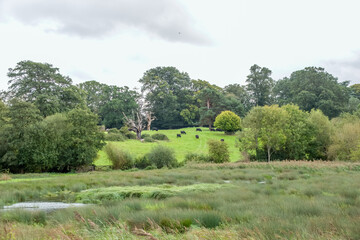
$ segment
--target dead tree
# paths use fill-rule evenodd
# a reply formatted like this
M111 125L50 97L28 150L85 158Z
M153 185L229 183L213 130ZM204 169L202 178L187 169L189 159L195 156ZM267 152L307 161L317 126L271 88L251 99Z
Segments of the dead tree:
M156 117L151 115L154 114L150 111L149 110L146 114L147 126L147 130L149 131L151 130L151 126L152 120L153 122L156 118Z
M142 131L145 127L143 116L141 113L140 107L139 110L134 114L133 112L132 117L133 118L129 118L123 113L126 123L130 130L134 131L138 140L141 140L141 133Z

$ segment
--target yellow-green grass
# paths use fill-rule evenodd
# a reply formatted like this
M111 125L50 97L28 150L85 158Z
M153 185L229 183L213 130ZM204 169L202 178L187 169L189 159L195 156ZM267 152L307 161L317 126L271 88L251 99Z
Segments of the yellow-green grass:
M158 141L153 143L149 142L141 142L137 140L129 140L122 142L112 142L117 146L133 155L135 157L142 156L150 152L152 148L158 144L161 144L171 148L175 151L175 155L178 161L182 163L187 153L208 154L208 149L207 140L212 139L219 140L223 139L228 144L230 153L230 162L241 160L241 155L236 143L237 140L235 135L225 135L224 132L217 132L211 131L207 128L201 128L203 132L197 132L195 128L182 128L184 129L151 131L143 131L143 134L148 134L152 135L158 133L166 134L169 139L168 141ZM104 151L99 151L97 159L95 161L95 165L100 166L111 165L111 163L108 159ZM186 135L182 133L181 138L177 138L177 134L180 134L180 131L185 131ZM199 135L199 139L195 139L195 135Z

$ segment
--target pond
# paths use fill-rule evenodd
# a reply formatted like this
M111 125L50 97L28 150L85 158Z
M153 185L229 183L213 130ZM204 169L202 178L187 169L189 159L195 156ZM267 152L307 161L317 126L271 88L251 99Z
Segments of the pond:
M68 208L71 207L81 207L89 205L87 204L77 203L73 203L53 202L21 202L23 203L18 203L8 206L4 206L2 210L4 211L18 209L34 211L51 211Z

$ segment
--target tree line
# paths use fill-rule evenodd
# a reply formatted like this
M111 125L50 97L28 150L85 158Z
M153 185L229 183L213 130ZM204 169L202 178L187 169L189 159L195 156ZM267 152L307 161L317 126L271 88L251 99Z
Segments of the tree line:
M50 64L30 61L22 61L8 71L8 89L0 93L0 168L19 172L24 171L66 171L80 165L91 163L97 152L104 144L103 137L98 131L98 125L102 125L106 128L122 128L135 113L141 113L148 122L148 128L152 127L164 129L198 126L213 126L216 116L226 110L231 111L244 119L240 140L241 148L253 159L342 159L346 157L356 158L358 143L354 143L351 151L342 150L346 144L345 136L339 132L335 132L333 127L323 130L328 124L344 131L357 125L360 100L360 83L349 86L349 82L338 82L337 78L326 72L323 68L309 67L293 72L290 76L276 81L272 78L270 69L256 65L251 66L245 85L234 83L221 88L204 80L190 78L188 74L173 67L158 67L147 70L139 80L141 87L139 92L124 86L107 85L93 80L74 85L70 77L62 75L58 69ZM330 135L318 140L325 131ZM352 132L353 140L357 138Z

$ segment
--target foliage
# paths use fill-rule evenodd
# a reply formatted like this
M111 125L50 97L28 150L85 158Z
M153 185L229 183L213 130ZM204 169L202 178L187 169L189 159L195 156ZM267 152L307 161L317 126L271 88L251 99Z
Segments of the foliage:
M105 151L108 157L111 161L112 163L113 169L119 169L124 170L132 168L134 166L134 162L132 157L129 153L122 150L114 146L113 144L109 143L105 146Z
M144 156L140 156L135 159L134 164L135 168L141 169L145 169L150 166L152 166L151 162L149 160L145 154Z
M272 71L265 67L261 67L255 64L250 68L250 75L247 76L246 83L247 83L246 88L250 95L251 101L255 106L262 106L271 104L272 100L271 97L272 89L274 85L274 81L271 77L271 72Z
M106 141L124 141L128 138L127 137L120 133L109 133L104 135Z
M98 120L97 116L84 109L75 109L66 114L56 114L43 119L39 116L39 111L30 103L13 100L9 109L8 122L4 131L0 132L0 139L5 142L5 147L0 164L0 168L7 169L13 172L69 171L79 166L91 164L94 159L97 155L97 151L103 147L103 133L99 132L97 125Z
M333 134L331 136L331 143L328 149L328 157L330 160L351 161L359 161L360 159L356 156L358 156L360 139L360 118L352 118L345 116L338 119L333 120L335 126Z
M323 160L327 159L327 151L329 146L331 142L332 128L331 124L327 116L324 115L321 110L312 110L310 113L309 118L309 122L313 136L310 142L309 143L309 153L312 158L310 159L323 159Z
M211 87L209 88L205 88L201 90L198 94L198 97L200 101L202 106L200 109L200 124L203 125L208 125L210 130L212 126L216 116L217 115L221 112L222 108L222 98L223 96L219 90L215 87Z
M215 127L223 130L227 133L230 134L235 132L236 131L241 129L241 120L239 116L238 116L234 113L230 111L222 111L216 118L214 124Z
M146 136L144 139L144 142L155 142L157 141L150 136Z
M187 124L180 114L182 110L187 108L188 104L192 104L192 99L190 90L191 84L190 78L188 74L180 71L174 67L157 67L146 71L143 76L139 81L142 85L141 91L145 95L145 99L148 104L149 108L148 110L152 112L156 118L153 122L153 126L161 128L178 127L185 126Z
M209 147L209 159L211 162L218 163L228 162L230 160L229 151L227 143L226 143L222 141L218 141L211 139L210 139L207 143Z
M157 134L153 134L151 137L156 140L169 140L169 139L165 134L159 133L155 133Z
M338 83L338 79L326 72L323 68L307 67L305 69L293 72L290 77L278 81L274 89L274 94L279 104L293 103L299 106L301 109L309 112L313 109L319 109L327 116L331 118L338 116L344 110L345 110L349 100L350 92L347 86L348 82Z
M244 119L244 131L240 133L240 149L248 152L252 156L257 158L255 159L261 159L261 156L259 156L259 152L265 150L267 157L267 161L270 162L272 153L283 148L286 141L288 116L288 113L277 105L271 105L273 106L256 107L252 109Z
M167 147L162 145L159 145L155 147L148 153L147 157L151 163L155 165L157 168L168 167L168 168L177 167L178 164L174 154L174 151L171 149Z
M128 87L118 87L116 86L103 84L95 81L87 81L79 84L79 88L86 92L86 102L87 106L91 109L91 111L99 115L102 120L102 124L104 124L107 128L122 127L124 124L123 112L127 115L131 114L131 112L137 108L137 100L139 96L137 92L129 89Z
M209 156L205 155L206 154L193 153L189 153L185 155L184 163L185 162L210 162L210 160Z
M8 83L9 85L9 89L6 93L8 99L19 98L32 103L38 108L43 116L48 116L58 112L63 112L78 106L83 106L84 102L84 94L75 86L71 85L72 81L69 77L64 76L59 73L59 69L54 67L50 64L46 63L39 63L31 61L22 61L17 64L15 68L10 68L8 74L7 74L10 79Z

